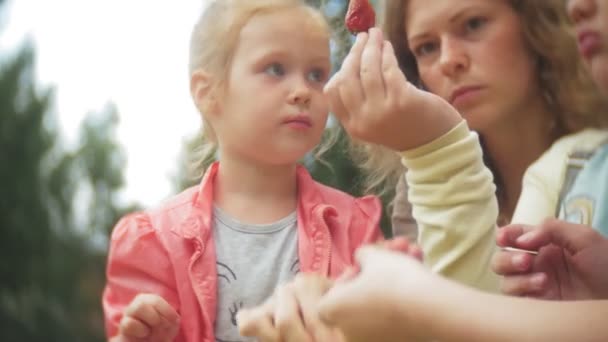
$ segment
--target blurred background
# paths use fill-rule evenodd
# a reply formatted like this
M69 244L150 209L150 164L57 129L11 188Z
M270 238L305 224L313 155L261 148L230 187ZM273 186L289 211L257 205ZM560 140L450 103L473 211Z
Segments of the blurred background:
M190 30L200 11L202 0L105 0L0 0L0 341L104 341L100 296L104 285L105 261L110 231L121 215L153 205L197 182L187 176L186 165L191 148L197 144L198 115L189 97L187 67L188 45ZM356 195L361 194L361 175L348 159L342 134L339 141L324 157L327 165L310 158L305 163L316 179ZM309 2L326 12L335 33L332 45L334 68L338 68L352 41L352 37L342 26L348 0L318 0ZM387 234L389 230L385 216L382 227ZM330 120L328 129L341 130Z

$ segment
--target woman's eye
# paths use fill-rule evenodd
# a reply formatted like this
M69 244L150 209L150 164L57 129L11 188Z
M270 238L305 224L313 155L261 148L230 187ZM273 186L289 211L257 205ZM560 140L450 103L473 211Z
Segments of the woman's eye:
M480 17L475 17L466 21L465 26L466 31L476 31L485 25L487 21L487 19Z
M272 76L283 76L285 73L284 67L281 64L277 63L273 63L269 65L268 65L265 70L266 73Z
M419 45L415 48L414 53L416 57L423 57L432 53L436 50L437 46L437 44L429 42L430 43L424 43Z

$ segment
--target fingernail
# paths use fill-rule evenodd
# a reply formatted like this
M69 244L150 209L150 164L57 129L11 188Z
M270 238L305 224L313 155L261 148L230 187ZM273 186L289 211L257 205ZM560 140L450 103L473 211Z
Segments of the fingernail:
M521 243L525 243L529 241L532 237L533 236L533 232L529 232L519 236L516 240L516 242Z
M360 33L358 33L356 37L355 43L359 42L365 37L363 36L367 33L362 32Z
M542 288L546 278L546 275L542 273L541 274L537 274L535 275L531 278L531 282L534 286L538 288Z
M526 255L522 254L517 254L519 255L514 256L512 260L513 263L516 268L524 270L523 269L527 268L527 259Z

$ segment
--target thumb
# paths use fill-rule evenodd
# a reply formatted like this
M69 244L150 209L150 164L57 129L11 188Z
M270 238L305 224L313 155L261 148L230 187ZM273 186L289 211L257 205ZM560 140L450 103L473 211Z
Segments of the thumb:
M373 245L368 245L358 248L355 252L355 262L359 265L362 270L367 266L373 263L373 259L374 260L378 253L384 253L382 252L390 253L386 249Z
M599 238L603 238L595 231L587 226L569 223L561 220L552 219L544 222L536 229L530 231L520 236L516 241L520 248L536 250L546 245L553 244L565 249L574 254L587 247Z
M349 272L348 275L335 282L333 287L320 299L318 306L319 318L326 324L330 326L343 326L353 311L360 303L362 299L360 287L361 277L362 272L374 262L377 253L382 253L384 249L371 245L359 247L355 253L355 261L357 265L354 270ZM383 252L390 253L388 251Z
M517 243L517 239L521 236L528 232L536 229L536 227L527 225L519 224L511 224L506 226L499 228L496 234L496 242L498 246L503 247L518 247Z
M357 279L347 282L337 282L319 301L317 307L319 318L326 325L334 327L342 327L351 312L353 307L357 306L356 301L358 301L360 297L360 291L357 290Z

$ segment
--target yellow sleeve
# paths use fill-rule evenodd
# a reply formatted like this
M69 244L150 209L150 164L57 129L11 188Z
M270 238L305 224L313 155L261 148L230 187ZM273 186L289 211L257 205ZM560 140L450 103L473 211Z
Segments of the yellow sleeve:
M425 263L435 272L467 285L488 291L498 292L499 277L490 270L490 262L496 248L495 241L495 231L498 208L492 174L485 166L482 159L482 153L477 134L468 130L465 120L443 136L428 144L410 151L402 152L402 161L409 170L406 177L409 187L409 199L413 206L413 215L419 226L419 242L424 252Z

